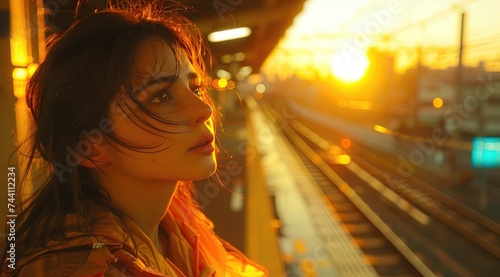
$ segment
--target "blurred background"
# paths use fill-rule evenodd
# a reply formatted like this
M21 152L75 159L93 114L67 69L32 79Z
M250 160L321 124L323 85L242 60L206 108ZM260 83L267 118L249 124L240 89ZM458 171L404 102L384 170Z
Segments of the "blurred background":
M218 175L197 183L198 203L215 223L216 231L255 260L267 266L272 276L494 276L500 271L500 18L497 14L500 4L497 0L446 0L441 1L379 0L201 0L179 2L186 6L185 15L199 27L212 51L211 92L222 113L219 135L223 149ZM0 0L0 110L2 121L0 152L4 168L16 164L19 175L23 168L12 154L15 143L26 137L28 117L24 101L24 86L43 56L45 37L68 28L75 17L76 0ZM87 0L81 14L105 7L107 1ZM5 218L8 190L4 184L1 194L1 216Z

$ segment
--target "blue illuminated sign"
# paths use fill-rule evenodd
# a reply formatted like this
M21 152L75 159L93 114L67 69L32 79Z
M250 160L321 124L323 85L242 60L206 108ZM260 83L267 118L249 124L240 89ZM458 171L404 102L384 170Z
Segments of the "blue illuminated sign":
M475 137L472 142L471 161L473 167L490 168L495 167L500 167L500 137Z

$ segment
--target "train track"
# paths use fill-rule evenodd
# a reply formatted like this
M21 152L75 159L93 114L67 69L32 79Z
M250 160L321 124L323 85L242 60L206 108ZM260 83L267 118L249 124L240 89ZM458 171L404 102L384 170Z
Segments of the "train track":
M361 182L365 184L361 191L369 189L379 194L381 199L417 224L432 230L436 224L443 224L470 242L475 248L480 248L489 259L498 263L500 259L500 228L498 224L458 202L417 178L408 178L404 180L389 176L397 176L397 166L368 151L358 152L356 156L348 155L330 138L325 138L313 131L298 119L285 116L264 104L263 108L269 117L283 132L289 140L334 209L374 267L380 276L431 276L437 272L441 275L476 275L476 269L465 266L446 251L441 250L431 241L427 241L421 237L418 240L423 248L434 249L433 255L439 256L440 266L432 266L432 258L427 257L428 250L420 250L416 253L406 243L416 238L402 238L392 230L395 226L389 226L366 202L373 202L373 198L367 201L361 197L362 193L358 193ZM332 165L332 149L336 157L347 157L350 161L340 165ZM337 172L351 172L341 177ZM450 272L442 274L443 268Z

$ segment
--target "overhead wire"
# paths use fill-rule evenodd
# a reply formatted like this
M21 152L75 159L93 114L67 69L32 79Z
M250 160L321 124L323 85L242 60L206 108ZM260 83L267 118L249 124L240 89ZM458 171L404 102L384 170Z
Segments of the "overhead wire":
M419 22L411 22L395 30L393 30L389 33L394 35L403 33L413 29L417 27L420 27L425 24L443 19L447 16L453 13L457 13L455 9L450 9L450 7L447 7L447 8L440 11L430 16L418 21ZM462 6L468 5L474 2L478 1L479 0L466 0L460 3L460 5L464 5Z

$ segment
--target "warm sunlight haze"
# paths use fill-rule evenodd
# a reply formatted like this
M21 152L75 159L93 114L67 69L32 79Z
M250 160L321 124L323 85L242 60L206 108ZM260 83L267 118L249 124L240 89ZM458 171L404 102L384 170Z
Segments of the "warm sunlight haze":
M395 72L400 74L419 64L434 69L443 69L456 66L459 48L460 26L461 12L466 13L465 21L463 66L477 67L479 64L488 70L500 70L500 56L497 51L500 47L500 33L495 26L500 26L500 18L496 13L499 2L494 0L422 1L398 0L353 0L349 1L331 0L307 0L302 10L284 36L266 60L261 70L271 79L295 76L300 78L329 80L334 79L346 83L354 83L363 79L365 66L369 70L375 63L358 57L352 58L353 54L364 53L372 49L394 56L393 67ZM341 58L350 57L350 61Z
M333 55L332 66L331 70L334 78L346 83L356 82L362 78L365 73L368 66L369 62L365 54L357 53L350 56L344 54L340 52Z

